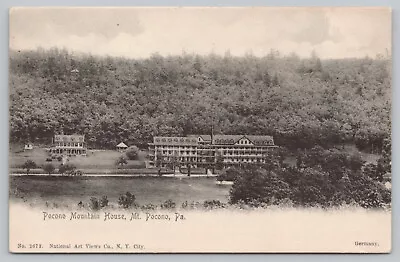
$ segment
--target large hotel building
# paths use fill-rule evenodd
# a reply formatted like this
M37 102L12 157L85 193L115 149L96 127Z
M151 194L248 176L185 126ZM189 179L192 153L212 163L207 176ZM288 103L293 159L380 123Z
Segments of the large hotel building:
M184 137L153 137L153 143L149 143L150 155L150 165L156 166L158 162L159 166L165 166L172 161L173 158L183 166L189 164L194 167L208 167L216 163L217 157L221 157L224 166L239 165L245 163L265 163L267 156L274 152L277 147L275 144L272 136L236 135L202 135L191 135Z
M53 147L49 149L51 154L60 155L86 155L86 147L85 142L84 135L55 135L54 138L53 143Z

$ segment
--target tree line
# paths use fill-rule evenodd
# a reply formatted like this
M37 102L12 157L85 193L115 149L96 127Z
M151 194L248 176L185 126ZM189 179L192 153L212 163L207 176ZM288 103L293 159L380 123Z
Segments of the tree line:
M324 208L347 205L353 205L365 208L382 208L391 206L391 189L385 186L385 182L390 180L391 172L390 155L385 152L376 164L364 162L359 154L349 154L333 149L326 150L318 146L297 155L297 166L291 166L275 161L271 161L268 166L258 167L251 165L227 169L219 175L218 181L224 180L233 181L233 185L230 191L230 204L243 204L255 207L286 204L301 207L320 207ZM385 141L385 148L388 149L389 141Z
M276 144L290 148L311 148L317 145L327 148L342 143L354 143L359 149L375 152L382 151L384 139L390 138L391 78L391 58L380 57L376 58L321 60L315 53L309 58L302 59L294 54L283 56L275 51L264 57L248 55L241 57L232 56L228 52L222 56L212 54L204 56L184 53L178 56L162 56L155 54L146 59L131 59L116 57L98 57L86 54L76 54L62 49L38 50L32 51L10 51L9 65L10 69L10 142L32 142L50 144L53 136L58 133L73 134L84 134L89 148L114 148L121 141L143 147L155 136L184 136L190 134L210 134L213 127L215 134L246 134L274 136Z

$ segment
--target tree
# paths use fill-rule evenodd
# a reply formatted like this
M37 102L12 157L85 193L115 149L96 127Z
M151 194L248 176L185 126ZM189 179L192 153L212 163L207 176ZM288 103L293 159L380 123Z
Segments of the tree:
M215 168L218 170L222 170L224 166L224 163L223 152L219 151L216 151L215 162Z
M365 162L362 158L361 154L352 154L347 157L348 166L353 172L355 172L361 170L362 166L366 163Z
M268 170L272 170L276 169L280 166L280 162L279 155L276 153L269 152L264 154L263 159L265 163L263 163L263 167Z
M377 164L369 163L365 165L363 170L365 175L377 181L382 182L384 177L385 172L383 166L379 160Z
M383 143L382 156L382 157L378 159L378 165L380 165L379 169L380 168L384 174L391 173L391 137L384 139Z
M230 167L228 168L223 170L217 177L217 181L221 182L224 181L228 181L233 182L241 173L242 172L238 169L234 167Z
M31 169L37 168L37 166L35 162L31 160L27 160L23 165L22 167L24 170L25 168L28 176L29 174Z
M275 204L284 199L288 198L290 195L290 186L285 182L274 172L263 169L252 167L248 167L240 170L236 178L230 191L230 203L234 204L242 201L247 204L255 205L259 205L263 203L270 204Z
M134 146L130 146L127 150L126 152L126 156L127 156L129 160L138 160L139 155L139 151L138 147Z
M55 168L53 164L49 163L47 165L46 163L43 167L44 172L45 172L49 175L51 175L55 170Z
M64 174L67 173L67 174L72 172L77 168L74 165L70 164L61 164L59 167L59 172L60 174Z
M43 144L50 144L54 133L64 132L84 134L89 147L107 149L113 148L118 141L126 141L139 147L151 142L154 136L182 136L195 133L208 133L211 118L215 115L214 129L222 134L241 134L246 133L275 135L277 145L295 149L312 148L315 144L326 147L339 143L355 143L360 150L372 150L381 152L383 140L391 135L391 100L389 96L391 88L390 59L364 59L322 60L314 53L312 58L301 59L295 56L283 57L272 51L268 57L260 58L253 56L237 57L184 55L165 58L158 56L146 59L106 58L85 55L77 57L60 50L43 51L10 51L10 142L36 141ZM250 116L256 116L253 122Z
M134 204L135 200L135 195L134 195L129 192L128 191L125 195L121 195L118 200L118 204L124 208L126 209L130 207Z
M330 182L328 173L320 169L322 168L312 168L308 167L301 170L297 173L298 177L294 184L292 186L292 199L295 204L302 206L328 205L329 200L332 196L336 190L334 185Z
M128 164L127 160L122 154L116 161L116 166L124 166L124 165Z

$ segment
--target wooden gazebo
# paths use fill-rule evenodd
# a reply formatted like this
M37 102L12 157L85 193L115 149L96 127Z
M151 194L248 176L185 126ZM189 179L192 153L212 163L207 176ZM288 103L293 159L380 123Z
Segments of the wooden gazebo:
M125 143L121 142L122 143L119 143L116 147L118 151L123 151L127 149L128 147Z

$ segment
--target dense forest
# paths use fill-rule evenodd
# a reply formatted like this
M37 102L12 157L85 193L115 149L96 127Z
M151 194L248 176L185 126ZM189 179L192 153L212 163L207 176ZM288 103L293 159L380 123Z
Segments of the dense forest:
M45 50L39 49L34 51L10 51L10 142L31 142L48 144L55 133L84 134L89 147L96 148L113 148L121 141L143 147L156 135L210 134L212 126L215 134L238 134L273 135L277 145L295 149L313 148L317 145L326 148L343 143L356 145L360 150L381 152L385 139L391 135L391 58L382 56L374 58L321 60L315 52L306 60L294 54L284 56L272 50L269 55L260 58L249 54L243 57L234 57L228 52L223 56L212 54L205 56L184 53L179 56L162 56L155 54L147 59L132 59L112 57L97 57L85 54L76 54L60 49Z

